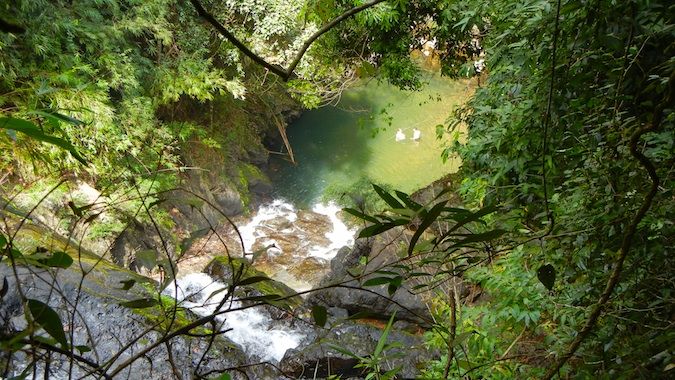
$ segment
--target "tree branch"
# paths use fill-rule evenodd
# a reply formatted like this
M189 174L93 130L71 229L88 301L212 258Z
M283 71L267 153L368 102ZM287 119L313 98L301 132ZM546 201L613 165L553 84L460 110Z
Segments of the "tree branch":
M366 9L374 6L387 0L372 0L354 8L349 9L326 24L308 38L303 44L300 50L297 52L287 69L279 65L270 63L265 60L265 59L248 48L244 43L239 40L224 26L212 15L206 11L198 0L190 0L200 17L204 18L210 24L226 39L245 55L251 59L260 66L264 67L278 76L283 80L287 81L295 76L294 71L304 55L312 44L320 37L346 19Z

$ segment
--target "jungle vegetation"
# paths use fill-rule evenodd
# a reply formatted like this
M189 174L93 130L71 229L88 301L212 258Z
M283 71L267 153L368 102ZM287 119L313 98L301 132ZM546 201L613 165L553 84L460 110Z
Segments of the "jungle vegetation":
M238 174L247 158L246 144L260 144L261 131L251 127L241 109L248 103L267 104L271 92L289 94L306 108L317 107L337 95L352 78L373 76L412 91L424 85L409 52L435 37L443 73L450 76L472 75L472 27L478 27L487 67L474 97L438 129L441 136L463 123L469 127L467 143L448 146L444 155L459 154L464 162L456 189L466 209L451 208L443 202L419 205L404 194L377 190L389 210L350 210L369 224L360 236L369 237L404 224L418 229L408 254L421 254L446 269L441 277L429 279L429 286L457 275L484 294L480 303L439 292L436 301L437 327L426 333L430 347L442 351L441 359L427 364L423 378L509 379L516 378L668 378L673 376L674 302L673 250L675 235L674 155L675 5L665 1L635 0L380 0L287 0L114 0L74 1L21 0L0 2L0 181L4 194L26 190L38 182L53 184L64 178L83 178L120 199L130 193L157 194L177 186L185 169L184 150L189 142L218 151ZM48 320L48 305L26 303L38 325L61 344L66 337ZM15 263L11 237L3 227L1 239L2 261ZM437 230L432 238L421 233L437 224L461 226L480 220L471 230ZM404 276L382 277L374 283L395 286L416 276L411 265ZM159 197L144 201L135 197L118 212L134 214ZM145 222L172 224L166 211L160 211ZM32 341L32 346L2 346L3 350L38 350L46 348ZM62 260L40 263L59 268ZM108 226L114 234L123 228Z

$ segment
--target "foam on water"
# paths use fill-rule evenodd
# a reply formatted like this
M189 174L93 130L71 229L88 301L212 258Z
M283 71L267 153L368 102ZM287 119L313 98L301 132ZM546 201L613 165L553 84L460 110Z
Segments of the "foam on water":
M252 247L257 239L265 236L264 232L260 231L259 227L272 220L279 218L285 219L291 223L297 220L297 214L294 206L282 200L278 199L269 204L262 205L258 210L254 218L245 225L239 228L239 231L242 237L246 251L251 253Z
M344 246L351 246L354 242L354 235L356 231L349 228L338 216L338 212L340 212L341 208L332 202L331 202L326 205L320 203L315 205L312 210L314 213L325 215L330 219L332 227L331 231L326 233L325 236L331 243L327 246L313 246L309 253L312 256L327 259L332 259L337 254L338 250Z
M277 199L271 203L263 205L259 208L256 215L245 225L239 229L247 252L251 252L257 241L263 247L274 247L267 249L267 254L278 255L282 253L282 249L276 240L267 237L266 229L277 229L280 225L285 227L275 231L278 234L289 234L298 236L305 233L292 225L298 218L297 211L293 205L283 200ZM355 230L349 228L343 221L339 219L338 214L341 210L339 206L331 202L327 204L318 203L312 208L312 212L326 216L330 221L331 230L325 233L325 237L329 241L328 245L313 245L305 253L298 247L294 252L300 256L310 256L326 260L332 259L343 246L351 246L354 242ZM283 220L287 223L278 223Z
M287 350L298 346L304 337L303 333L297 330L275 326L273 320L258 308L247 308L249 309L231 311L220 315L217 320L222 323L221 330L232 329L224 335L240 346L248 356L254 356L263 360L279 362ZM217 307L222 301L226 291L216 292L228 286L215 280L203 273L194 273L177 280L166 289L165 293L175 298L181 306L188 308L193 312L201 316L210 315L218 311ZM241 303L235 300L226 302L220 310L225 310L241 307Z

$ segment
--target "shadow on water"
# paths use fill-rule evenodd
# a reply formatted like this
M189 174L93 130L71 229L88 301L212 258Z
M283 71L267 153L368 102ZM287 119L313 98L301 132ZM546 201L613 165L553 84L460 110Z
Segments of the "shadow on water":
M444 123L454 108L470 95L469 83L462 81L454 81L431 74L426 80L430 83L420 92L402 91L392 86L374 81L346 91L338 107L329 106L306 112L288 128L287 133L294 150L297 166L277 157L272 158L270 174L273 184L275 197L286 199L299 206L305 208L319 200L327 189L347 189L352 185L363 180L389 185L407 192L413 191L458 168L459 163L455 159L443 164L440 155L446 141L438 141L435 136L436 125ZM406 141L395 142L394 135L399 127L406 133ZM420 141L411 141L413 127L419 129L423 135Z

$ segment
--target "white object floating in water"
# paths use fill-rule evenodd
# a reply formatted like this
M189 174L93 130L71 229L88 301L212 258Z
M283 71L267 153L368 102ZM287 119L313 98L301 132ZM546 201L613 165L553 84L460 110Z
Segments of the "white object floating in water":
M396 133L395 139L397 142L405 140L405 135L402 130L402 129L399 128Z
M413 129L413 133L412 140L415 141L419 141L419 140L421 136L421 131L419 129L415 128Z
M222 323L221 330L230 329L225 336L240 346L247 355L256 357L263 360L279 362L287 350L298 346L305 335L299 331L293 329L280 327L273 327L273 320L257 308L249 308L224 313L217 317L218 321ZM226 292L222 291L227 285L214 280L209 276L203 273L193 273L177 280L166 288L164 293L174 297L181 307L186 307L199 316L206 316L215 313ZM242 306L239 301L224 302L223 309L234 309Z

